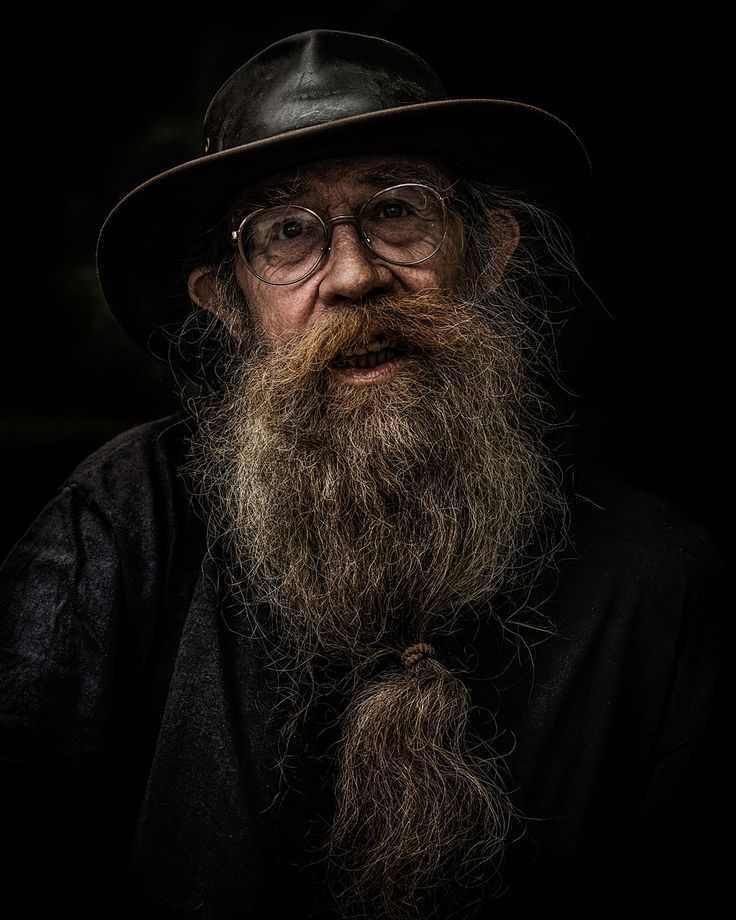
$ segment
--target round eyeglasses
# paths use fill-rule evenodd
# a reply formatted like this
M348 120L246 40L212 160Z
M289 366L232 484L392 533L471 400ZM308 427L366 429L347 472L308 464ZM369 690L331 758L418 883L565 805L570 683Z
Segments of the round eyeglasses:
M404 266L417 265L429 259L439 250L447 234L448 216L447 203L455 200L440 195L434 188L418 183L403 183L382 190L371 196L356 213L325 219L311 209L295 205L281 205L257 209L245 217L231 236L249 270L262 281L276 285L292 284L305 279L316 270L330 250L333 227L337 223L355 222L361 240L371 251L389 263Z

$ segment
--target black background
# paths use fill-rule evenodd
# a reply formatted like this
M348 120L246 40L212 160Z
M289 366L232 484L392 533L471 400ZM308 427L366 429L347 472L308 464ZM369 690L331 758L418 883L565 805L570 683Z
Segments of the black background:
M579 395L577 417L594 452L638 485L664 496L705 525L724 546L731 547L725 436L731 413L725 386L731 306L714 284L716 224L724 209L725 180L717 156L723 108L718 98L718 35L726 27L706 15L640 21L636 8L596 6L590 13L541 15L524 6L508 11L453 2L433 13L424 3L380 2L358 11L330 4L264 4L262 9L200 6L193 17L175 8L108 10L104 23L93 16L75 20L69 12L6 35L7 44L17 41L23 63L6 76L6 247L4 301L2 439L5 492L0 551L7 550L80 459L121 430L176 409L177 399L169 372L129 343L108 312L95 283L94 253L97 234L108 211L131 188L163 169L200 154L200 122L210 97L237 66L269 43L291 33L318 27L370 32L406 45L430 61L453 97L512 97L556 112L584 139L593 162L597 189L593 232L581 259L583 272L611 316L592 301L575 321L576 354L568 368L568 382Z

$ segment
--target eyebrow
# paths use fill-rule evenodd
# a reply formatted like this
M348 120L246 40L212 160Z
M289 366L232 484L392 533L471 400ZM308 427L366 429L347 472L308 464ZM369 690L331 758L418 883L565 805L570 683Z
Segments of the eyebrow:
M451 188L454 182L429 164L415 164L397 161L388 163L380 168L366 167L355 171L354 175L361 182L373 188L377 191L390 185L408 182L418 182L432 185L445 190ZM248 209L291 204L294 200L309 193L312 184L303 177L297 175L285 182L267 186L256 190L245 199L238 202L236 206L236 214Z
M401 184L407 182L426 184L441 192L448 192L458 183L458 177L452 167L448 164L430 160L420 160L413 162L400 159L395 161L389 160L383 165L378 168L368 166L359 173L367 181L379 188L392 184Z
M446 177L441 177L440 173L429 165L423 165L397 162L383 167L378 171L368 169L357 174L361 180L373 186L377 189L384 187L386 183L399 184L406 182L416 182L441 186L447 182Z
M409 164L397 163L378 170L374 167L356 171L353 176L362 183L374 187L377 191L389 184L408 182L426 181L435 177L429 169L424 169ZM311 189L311 183L298 176L292 180L279 184L265 187L254 194L253 201L257 201L259 205L274 205L290 203L295 198L308 194Z
M283 203L304 194L309 188L308 183L298 177L296 177L288 182L274 186L269 186L261 191L260 197L264 198L270 204L276 204Z
M290 203L293 199L302 195L308 190L308 185L298 176L293 179L280 184L267 186L257 190L248 196L248 200L239 203L239 207L256 207L277 205Z

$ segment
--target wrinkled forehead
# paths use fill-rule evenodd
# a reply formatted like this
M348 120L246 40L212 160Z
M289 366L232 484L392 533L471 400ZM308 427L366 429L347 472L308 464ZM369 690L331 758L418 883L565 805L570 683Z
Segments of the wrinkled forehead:
M295 169L274 174L259 182L242 190L232 204L237 208L306 200L314 204L338 197L351 199L368 196L391 185L407 182L418 182L430 185L442 191L449 189L453 182L452 170L441 161L409 156L364 156L323 160Z

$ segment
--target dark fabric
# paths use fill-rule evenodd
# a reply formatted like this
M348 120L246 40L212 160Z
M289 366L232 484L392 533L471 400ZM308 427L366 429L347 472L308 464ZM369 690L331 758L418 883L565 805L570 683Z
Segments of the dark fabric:
M187 423L171 417L122 435L83 463L52 499L4 563L0 589L1 781L7 860L6 899L16 898L24 913L70 907L76 916L162 918L328 917L316 852L330 812L330 731L324 731L331 700L318 704L293 749L285 788L276 769L278 717L263 644L238 631L237 612L227 608L179 467L185 450ZM439 652L465 658L480 731L491 731L487 708L495 713L519 805L528 817L525 833L510 847L504 868L505 894L478 907L478 917L513 916L523 907L585 909L587 904L714 905L730 858L722 833L733 828L728 798L732 697L718 688L730 642L714 551L703 531L658 499L638 492L609 475L579 480L572 498L572 548L560 563L559 582L540 612L558 627L554 638L517 626L523 644L493 622Z

